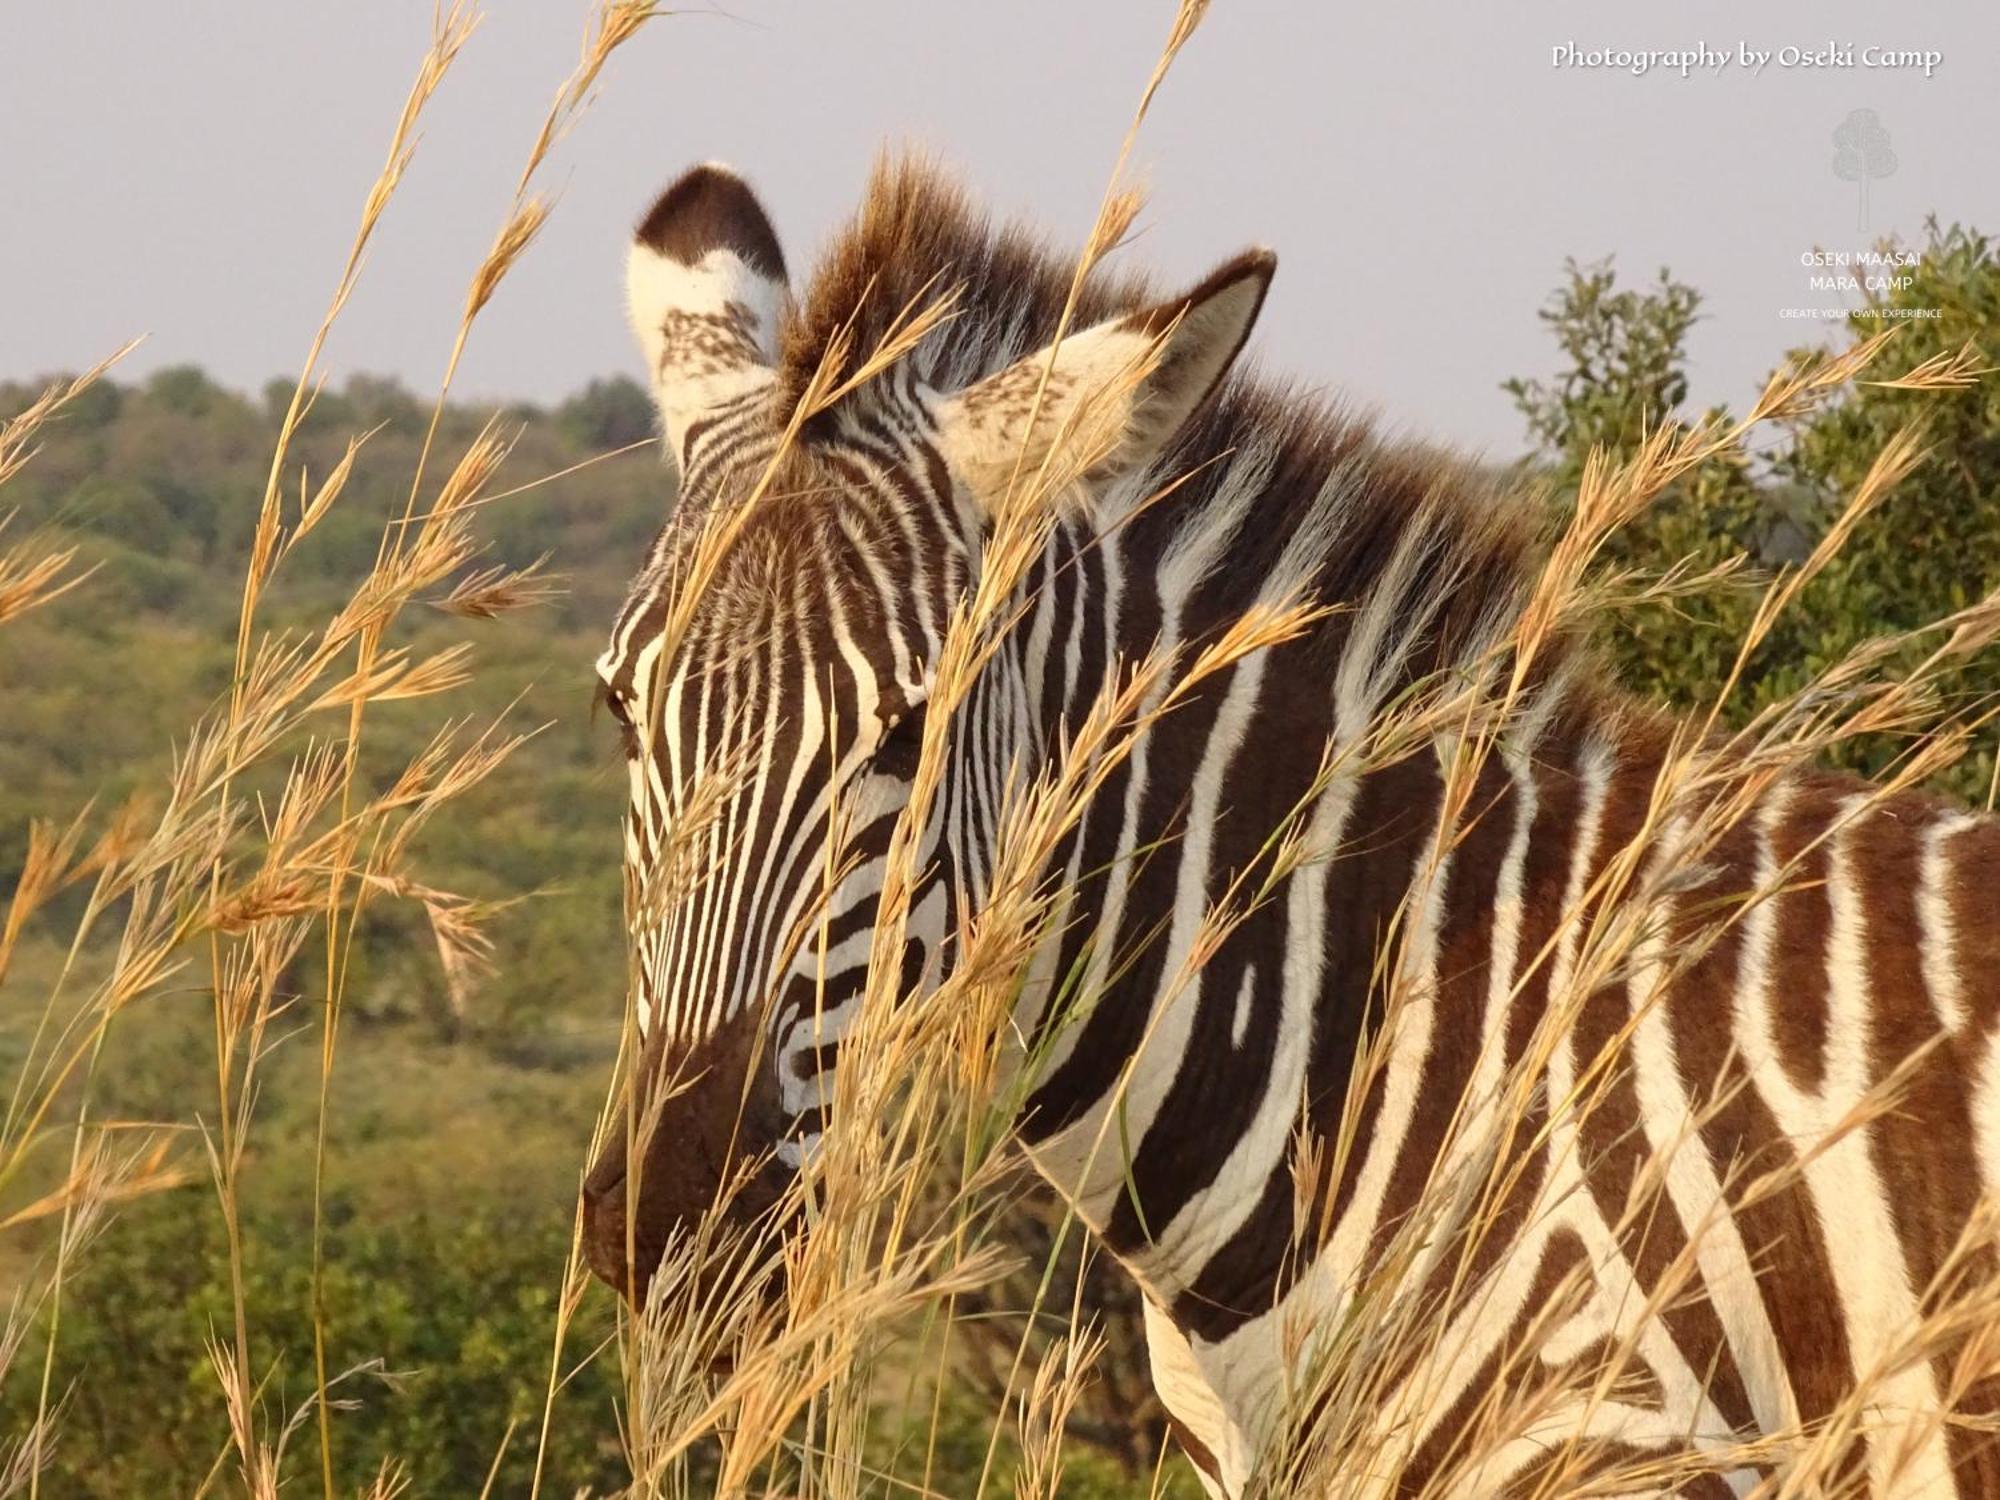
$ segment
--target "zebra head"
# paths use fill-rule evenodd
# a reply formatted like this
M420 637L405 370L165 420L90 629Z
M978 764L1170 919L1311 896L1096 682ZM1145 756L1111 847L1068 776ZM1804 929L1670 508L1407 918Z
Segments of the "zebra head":
M801 308L791 296L776 233L748 187L723 168L702 166L672 185L640 224L627 266L630 308L680 486L674 513L650 552L598 664L602 697L623 732L631 796L625 831L630 980L640 1042L623 1114L585 1180L585 1243L593 1270L640 1302L673 1233L726 1198L732 1217L768 1215L825 1130L843 1032L861 1003L887 846L915 773L925 702L952 606L978 572L980 536L1014 472L1093 425L1091 484L1144 470L1236 357L1261 302L1272 264L1267 254L1241 256L1185 296L1077 326L1055 352L974 321L927 353L923 344L805 422L798 419L816 335L882 287L833 258ZM949 768L938 813L917 840L923 878L908 925L902 993L940 973L953 894ZM1018 758L1036 731L1023 725L1015 743L981 749ZM924 279L942 297L955 267ZM954 725L953 758L971 752Z

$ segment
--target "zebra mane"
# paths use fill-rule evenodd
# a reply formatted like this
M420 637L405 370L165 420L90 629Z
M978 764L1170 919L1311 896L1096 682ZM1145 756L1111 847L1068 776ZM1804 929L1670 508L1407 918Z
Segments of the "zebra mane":
M1172 502L1141 527L1165 526L1161 555L1185 547L1210 526L1229 530L1210 598L1250 600L1274 571L1297 574L1302 551L1311 554L1312 593L1340 604L1345 619L1328 628L1337 637L1371 613L1393 620L1384 637L1402 660L1398 678L1463 661L1504 629L1532 574L1545 508L1529 505L1505 479L1443 449L1377 435L1366 417L1256 373L1238 373L1192 416L1164 462L1180 480ZM781 409L790 410L826 359L841 378L891 333L899 318L955 291L953 313L906 354L901 367L937 392L952 393L1046 345L1054 338L1078 260L1023 224L993 222L952 178L921 156L880 159L857 215L833 241L781 329L777 377ZM1072 329L1156 305L1163 296L1144 275L1099 266L1082 288ZM863 403L883 396L865 387L848 398Z
M996 225L934 162L909 154L878 159L861 207L825 253L782 332L777 379L787 411L851 325L851 341L833 373L843 377L883 341L899 317L957 292L952 315L918 344L902 363L935 390L949 394L1052 341L1078 262L1021 224ZM1145 278L1098 268L1084 286L1073 326L1078 328L1155 302Z

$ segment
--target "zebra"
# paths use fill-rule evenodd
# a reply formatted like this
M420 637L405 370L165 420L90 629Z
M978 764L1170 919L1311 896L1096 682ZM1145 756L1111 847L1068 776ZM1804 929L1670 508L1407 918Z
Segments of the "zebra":
M1452 1124L1518 1062L1585 962L1578 934L1616 867L1657 874L1660 919L1627 967L1593 985L1550 1046L1511 1238L1473 1267L1479 1293L1451 1306L1455 1350L1405 1454L1405 1483L1435 1471L1522 1332L1580 1277L1542 1357L1600 1347L1680 1256L1693 1285L1651 1319L1632 1390L1556 1417L1623 1451L1727 1445L1824 1421L1874 1371L1873 1415L1913 1423L1856 1430L1852 1471L1878 1494L2000 1494L2000 1457L1977 1423L2000 1409L1991 1384L1955 1390L1942 1356L1885 1367L2000 1169L2000 928L1984 919L2000 865L2000 824L1925 795L1794 768L1770 778L1698 859L1653 804L1661 769L1685 742L1678 719L1628 699L1576 639L1550 645L1467 796L1447 809L1444 730L1387 754L1329 763L1423 685L1473 680L1531 597L1542 539L1533 510L1479 470L1238 364L1276 265L1251 249L1175 296L1132 274L1071 283L1075 262L1018 225L995 225L948 175L920 159L885 159L809 283L794 293L771 221L743 179L713 164L681 176L637 226L627 293L680 490L596 665L629 765L628 892L647 887L700 768L733 755L744 774L709 814L712 870L632 955L638 1079L691 1077L628 1142L614 1130L583 1181L584 1242L592 1270L642 1303L670 1232L708 1207L726 1173L749 1172L739 1212L767 1209L817 1148L835 1103L840 1035L859 1005L891 826L909 799L929 691L955 603L978 580L997 496L1088 410L1109 425L1019 586L1020 615L956 715L906 935L905 982L934 985L950 964L952 919L983 901L1007 776L1032 776L1122 665L1150 651L1194 651L1258 605L1301 596L1327 607L1145 724L1087 805L1048 871L1065 893L1016 1015L1041 1064L1017 1124L1031 1160L1141 1288L1155 1385L1211 1495L1245 1493L1300 1354L1285 1330L1336 1319L1455 1139ZM1181 971L1204 920L1285 825L1304 852L1190 979ZM822 365L848 375L909 309L952 289L951 314L808 420L796 419ZM702 517L726 506L736 529L699 598L675 617ZM1358 1057L1379 1043L1386 1062L1363 1092L1347 1159L1311 1149L1337 1135ZM1558 1113L1612 1036L1629 1042L1587 1117ZM1491 1460L1485 1493L1528 1481L1547 1445L1530 1434ZM1393 932L1412 995L1385 1034L1377 990ZM1745 1161L1792 1164L1784 1191L1732 1203ZM1903 1104L1842 1134L1838 1124L1899 1068ZM1688 1481L1685 1494L1744 1494L1759 1472L1751 1462ZM1082 973L1089 1008L1057 1015L1054 976ZM1757 890L1732 921L1702 926L1715 897ZM1627 1211L1661 1160L1652 1212ZM824 923L824 943L790 941L802 921ZM1118 1150L1096 1150L1115 1106ZM1301 1213L1328 1231L1301 1246Z

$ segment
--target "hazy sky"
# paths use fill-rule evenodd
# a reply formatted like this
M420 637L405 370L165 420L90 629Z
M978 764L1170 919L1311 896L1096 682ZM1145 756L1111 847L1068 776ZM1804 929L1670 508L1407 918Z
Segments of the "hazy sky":
M1503 454L1519 447L1522 426L1496 383L1555 363L1537 312L1566 257L1613 256L1630 279L1667 264L1709 298L1693 344L1697 399L1742 405L1782 351L1820 331L1780 312L1852 300L1807 289L1803 252L1857 247L1858 186L1835 177L1833 133L1852 109L1873 108L1890 136L1897 170L1870 184L1870 230L1915 233L1928 212L2000 229L2000 5L1991 0L1766 0L1754 6L1708 0L1541 0L1512 4L1219 0L1167 84L1135 157L1154 193L1133 255L1186 280L1249 242L1273 246L1281 264L1256 345L1267 362L1339 389L1410 429ZM0 378L77 367L140 331L151 335L127 373L193 360L245 389L297 368L429 30L431 0L201 0L15 4L0 35ZM467 394L556 398L601 372L637 371L619 301L628 228L663 181L695 159L730 160L756 183L783 234L795 277L851 206L879 145L902 139L939 150L995 208L1031 213L1067 240L1082 235L1172 11L1171 0L726 0L728 11L664 16L615 60L595 109L554 162L557 216L479 325L459 386ZM491 240L548 97L573 62L585 8L578 0L487 0L488 18L431 108L420 149L329 354L332 371L387 371L428 390L443 367L467 275ZM1561 43L1592 49L1710 48L1731 57L1721 74L1553 66ZM1932 75L1863 65L1868 46L1943 54ZM1848 45L1852 66L1786 65L1783 50ZM1777 54L1757 77L1737 60L1741 44Z

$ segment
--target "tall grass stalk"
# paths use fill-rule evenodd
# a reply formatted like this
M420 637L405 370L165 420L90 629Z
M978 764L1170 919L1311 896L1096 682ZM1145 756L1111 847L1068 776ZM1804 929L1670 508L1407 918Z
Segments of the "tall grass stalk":
M165 1127L92 1119L89 1086L96 1058L116 1015L188 972L194 952L206 950L216 1091L199 1133L225 1234L231 1317L209 1346L230 1435L205 1490L231 1461L246 1495L276 1497L290 1439L307 1423L315 1428L322 1493L334 1495L334 1389L369 1371L330 1372L322 1275L329 1087L355 931L369 899L407 900L425 912L452 984L485 959L483 924L496 908L427 883L412 866L416 833L504 762L520 737L450 722L379 791L361 779L368 705L447 692L469 672L464 644L418 659L391 638L408 605L423 600L462 618L488 618L548 597L536 570L481 565L472 524L508 454L509 438L490 426L458 457L425 506L421 461L402 517L387 519L374 565L317 631L263 627L264 604L290 555L341 501L366 433L315 486L301 474L295 504L288 493L289 454L322 386L321 353L358 283L366 253L414 155L419 123L480 21L469 0L441 7L328 304L278 425L243 580L230 682L222 703L192 723L159 792L97 820L36 827L0 933L0 983L28 925L57 893L81 884L88 894L9 1097L0 1131L0 1191L40 1173L55 1114L75 1102L68 1163L51 1188L0 1217L0 1233L52 1218L60 1222L40 1289L17 1300L0 1351L0 1380L36 1315L46 1331L33 1429L0 1463L0 1493L37 1493L59 1407L52 1376L60 1339L61 1290L70 1267L118 1202L185 1181L190 1168ZM311 1399L280 1419L265 1412L267 1376L253 1361L241 1207L260 1073L292 1004L287 977L315 927L323 936L325 967L313 1181L312 1305L315 1367ZM469 330L548 212L529 184L584 109L610 56L652 13L651 5L608 0L595 11L583 54L539 128L505 226L474 275L424 448L426 458ZM0 552L0 624L84 582L75 547L33 536ZM0 428L0 484L31 459L42 427L103 373L109 362L51 390ZM386 1497L402 1486L393 1464L367 1490ZM86 949L108 950L103 973L83 979ZM346 726L332 735L320 727L333 714Z

